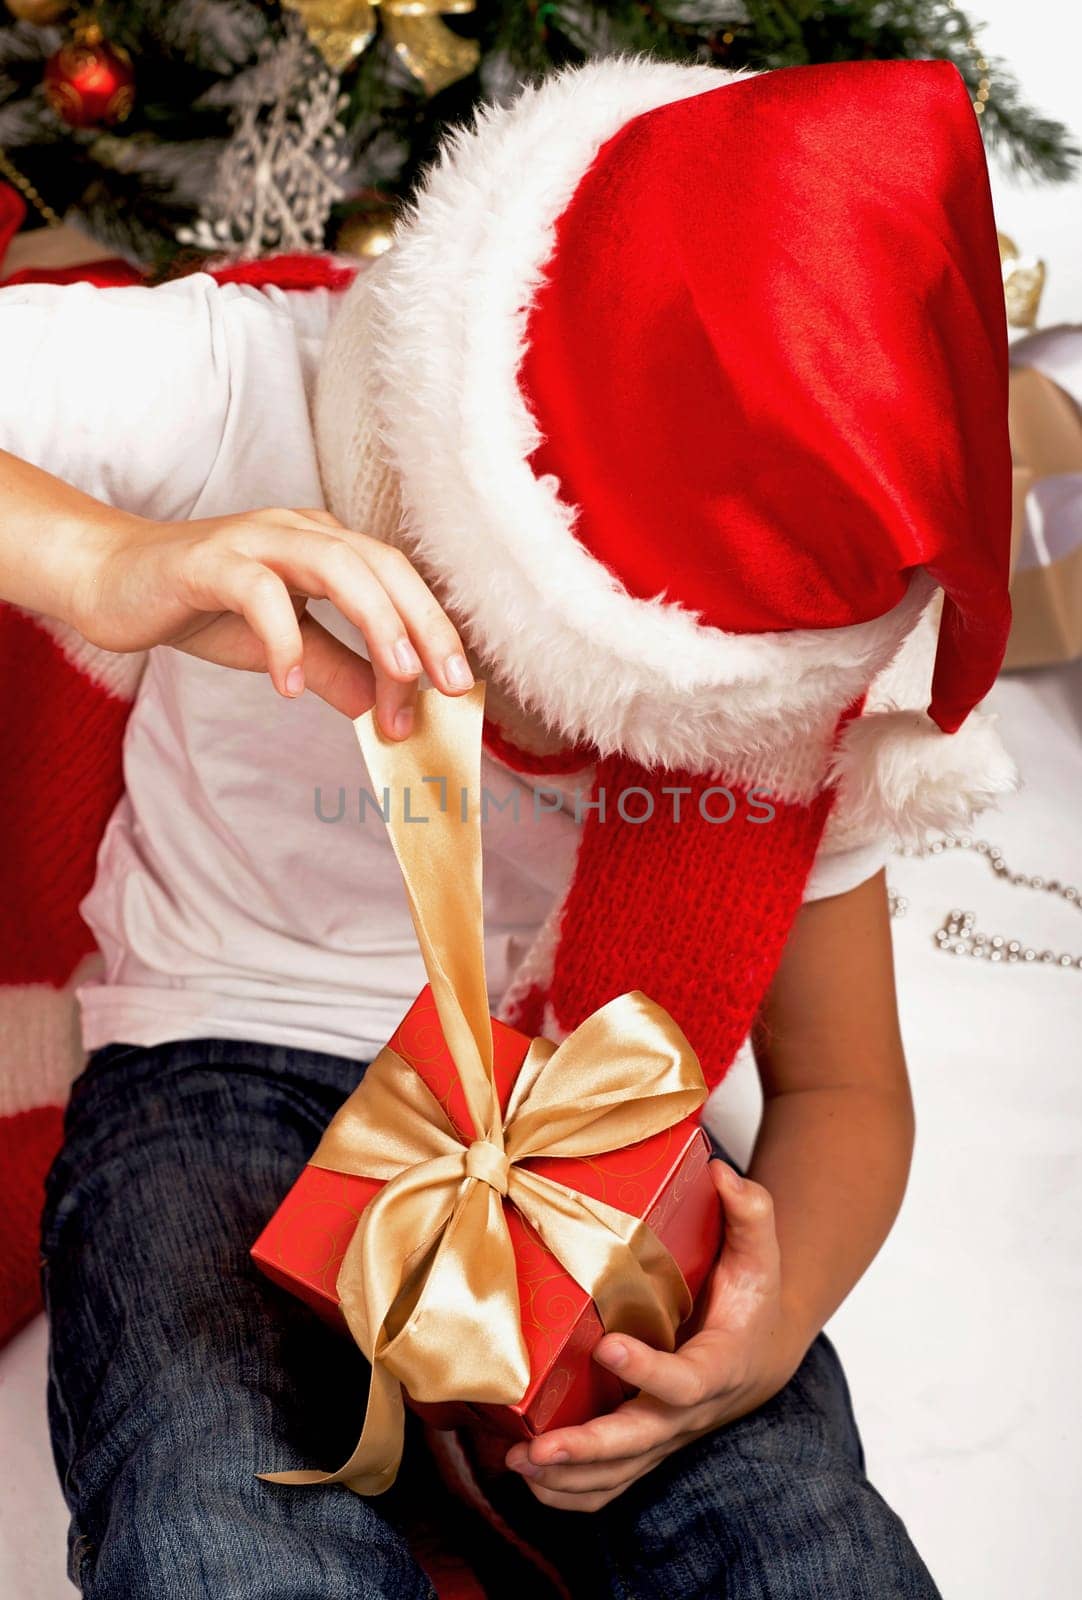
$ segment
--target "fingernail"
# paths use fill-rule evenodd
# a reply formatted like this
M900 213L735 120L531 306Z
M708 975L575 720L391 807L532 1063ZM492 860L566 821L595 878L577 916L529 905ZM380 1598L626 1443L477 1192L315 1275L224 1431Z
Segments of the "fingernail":
M305 684L303 668L297 664L289 670L286 676L285 683L286 692L292 696L299 696L304 690Z
M402 671L411 674L419 674L422 670L422 664L419 657L408 639L403 637L396 642L393 652L396 663Z
M531 1478L536 1477L542 1468L527 1459L516 1465L514 1469L522 1475Z
M546 1465L556 1465L565 1463L571 1459L569 1450L559 1450L547 1459Z
M727 1166L726 1169L729 1180L733 1187L739 1190L743 1185L743 1180L740 1174L736 1172L733 1168Z
M454 654L445 661L444 668L447 681L452 687L465 689L470 687L474 681L472 672L464 655L460 654Z
M404 707L395 714L393 725L395 736L402 738L408 736L412 729L414 717L412 708Z
M606 1364L613 1367L621 1367L626 1363L628 1356L627 1346L618 1343L607 1344L600 1353Z

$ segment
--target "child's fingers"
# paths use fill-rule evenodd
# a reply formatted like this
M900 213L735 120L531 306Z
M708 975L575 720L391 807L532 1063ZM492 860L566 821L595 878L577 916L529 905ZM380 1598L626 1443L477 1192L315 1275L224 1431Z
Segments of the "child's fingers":
M304 644L304 670L307 687L336 710L353 720L373 707L376 699L376 680L371 665L331 634L310 616L306 615L301 620L301 631Z
M289 595L328 600L363 634L374 674L376 716L382 732L393 738L405 738L411 730L419 676L426 669L434 685L445 693L462 693L473 685L473 676L455 628L426 584L404 555L379 541L344 528L328 512L277 509L226 520L208 536L186 541L180 554L181 577L196 609L244 614L266 646L268 667L279 692L296 695L305 686L299 660L285 661L291 649L295 656L300 639L295 630L285 645L282 625L260 620L262 611L282 607L271 582L276 578ZM237 599L240 587L253 592L250 618Z
M663 1455L662 1450L654 1450L642 1456L606 1461L575 1464L558 1464L535 1468L530 1465L518 1469L523 1477L533 1486L564 1494L584 1495L604 1491L619 1491L652 1467Z
M385 735L403 738L412 728L412 708L422 664L410 640L408 629L378 576L346 538L317 528L293 513L278 513L282 521L273 521L273 513L259 517L237 534L245 555L279 577L290 591L312 599L327 598L363 634L375 675L377 719ZM293 516L292 526L283 520Z
M678 1426L678 1420L652 1402L635 1397L611 1412L578 1426L555 1430L529 1442L513 1446L506 1459L509 1466L517 1470L523 1467L539 1469L556 1465L625 1461L648 1453L671 1439Z
M693 1336L676 1352L658 1351L626 1335L605 1336L594 1349L594 1358L602 1365L618 1373L623 1381L670 1407L685 1409L699 1405L723 1392L727 1386L732 1354L730 1337L720 1330L706 1329Z
M230 612L242 617L263 648L266 669L279 693L293 698L304 689L302 636L299 621L287 588L279 576L258 562L225 547L207 551L193 568L185 573L186 598L199 612Z
M433 684L444 692L458 695L473 686L473 677L458 631L419 572L399 549L380 540L344 527L327 512L304 511L299 513L335 531L339 538L350 545L374 572L403 620L410 638Z
M742 1177L723 1161L711 1160L709 1168L723 1205L725 1228L721 1260L740 1261L742 1267L755 1269L765 1274L775 1273L779 1268L779 1250L775 1225L773 1200L768 1190L752 1180Z
M458 632L424 580L404 554L394 547L368 539L364 552L365 558L376 572L402 617L432 683L445 693L460 694L472 687L474 678Z
M343 526L333 514L325 508L317 507L300 507L293 509L293 514L321 524L332 529L339 530Z

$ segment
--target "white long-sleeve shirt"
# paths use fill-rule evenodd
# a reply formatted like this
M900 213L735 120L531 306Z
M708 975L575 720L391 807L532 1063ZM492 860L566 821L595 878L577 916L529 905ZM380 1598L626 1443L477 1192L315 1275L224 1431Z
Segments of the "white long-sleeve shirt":
M79 989L85 1047L214 1036L293 1044L367 1059L383 1044L426 979L395 860L377 809L360 798L370 788L351 723L311 694L285 702L263 675L234 672L163 646L152 651L124 737L125 792L105 832L94 885L81 908L105 959L101 978ZM202 518L274 506L311 507L324 504L308 411L313 378L336 297L325 289L293 294L217 283L201 274L155 289L28 285L0 289L0 446L115 506L157 520ZM486 966L493 1009L570 875L579 834L572 796L557 810L552 795L486 757L481 780L494 799L483 825ZM887 852L875 848L819 858L805 897L841 893L878 870ZM363 639L326 601L310 612L363 654ZM92 397L81 377L94 373Z

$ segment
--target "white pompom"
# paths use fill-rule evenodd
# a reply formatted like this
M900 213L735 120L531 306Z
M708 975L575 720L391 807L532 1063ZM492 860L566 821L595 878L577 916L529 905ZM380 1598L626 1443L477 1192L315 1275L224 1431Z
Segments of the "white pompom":
M1019 785L1018 770L999 738L994 714L974 712L954 735L945 735L924 711L894 710L859 715L848 724L832 760L831 777L839 792L835 808L847 834L890 839L902 845L919 845L934 832L953 832L968 827L975 816Z

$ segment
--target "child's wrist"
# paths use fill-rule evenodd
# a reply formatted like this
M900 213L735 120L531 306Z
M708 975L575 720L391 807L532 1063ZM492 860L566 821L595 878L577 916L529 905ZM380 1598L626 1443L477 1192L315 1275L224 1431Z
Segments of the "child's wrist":
M153 526L143 518L111 508L102 508L102 514L86 518L73 518L61 540L57 572L54 577L57 609L55 613L93 643L112 649L110 611L111 569L117 557L127 546Z

